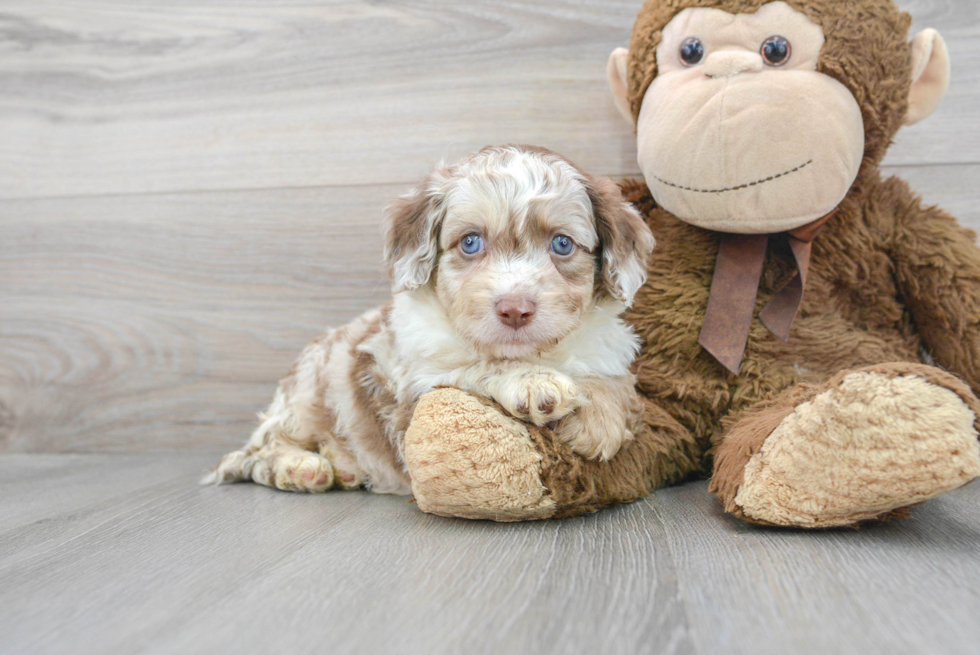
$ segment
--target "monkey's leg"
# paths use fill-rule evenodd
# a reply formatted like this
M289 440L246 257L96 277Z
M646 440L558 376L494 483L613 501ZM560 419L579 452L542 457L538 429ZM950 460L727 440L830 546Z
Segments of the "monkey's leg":
M769 525L815 528L835 527L905 516L909 507L962 486L980 476L980 442L977 437L980 402L962 381L938 369L920 364L896 363L843 372L821 387L797 387L741 416L717 445L711 489L722 500L727 511L747 521Z
M644 400L644 415L634 431L634 437L610 461L585 460L556 438L550 429L532 426L504 414L491 401L454 389L439 389L421 397L405 439L405 454L417 503L423 511L446 516L512 521L565 517L595 511L604 506L636 500L699 469L702 454L693 435L653 403Z

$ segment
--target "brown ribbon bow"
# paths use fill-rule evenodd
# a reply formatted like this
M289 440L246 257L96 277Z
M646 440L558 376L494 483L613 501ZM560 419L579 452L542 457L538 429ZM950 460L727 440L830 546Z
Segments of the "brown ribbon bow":
M703 327L698 342L727 369L737 375L747 343L770 235L722 234ZM808 274L813 239L821 229L837 212L832 213L814 222L786 233L797 265L797 273L790 282L779 291L759 314L759 318L768 330L783 341L788 341L792 325L801 305Z

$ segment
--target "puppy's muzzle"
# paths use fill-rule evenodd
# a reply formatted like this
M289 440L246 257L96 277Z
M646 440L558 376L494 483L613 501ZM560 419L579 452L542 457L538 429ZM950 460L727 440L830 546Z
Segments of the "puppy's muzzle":
M532 320L535 314L536 307L535 303L523 298L515 298L505 297L498 301L495 308L499 320L505 325L516 330L528 325Z

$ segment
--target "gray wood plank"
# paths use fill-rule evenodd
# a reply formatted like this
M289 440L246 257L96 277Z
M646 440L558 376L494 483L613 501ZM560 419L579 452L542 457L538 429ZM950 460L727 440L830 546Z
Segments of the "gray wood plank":
M13 197L411 182L442 156L454 157L494 142L530 141L559 149L592 170L617 172L632 168L627 126L615 113L603 78L608 51L625 41L638 4L632 0L573 2L340 2L328 0L289 4L252 3L241 6L205 1L156 5L149 3L82 2L70 5L11 0L4 4L4 38L0 51L0 197Z
M952 74L950 90L944 101L934 114L919 124L901 130L886 159L888 165L906 165L980 162L980 94L980 3L960 0L897 0L897 5L913 16L912 34L929 27L938 29L946 40L952 62Z
M756 528L729 517L698 485L686 485L659 492L648 502L661 521L678 528L669 535L669 551L674 561L698 652L755 653L976 653L976 587L980 573L980 512L977 505L980 489L976 484L916 508L912 519L857 530L810 532ZM763 644L754 643L752 635L765 635Z
M308 340L329 324L338 325L383 302L390 294L380 267L379 221L383 204L408 188L402 185L0 201L0 401L0 451L31 452L143 451L164 448L238 445L253 426L254 414L268 404L276 382ZM941 204L967 224L980 229L980 165L888 168L910 180L929 202Z
M531 142L559 150L592 172L614 175L636 174L635 149L630 129L615 112L604 79L605 60L612 48L626 43L640 0L514 1L343 2L323 0L284 5L255 2L121 3L99 0L58 3L6 0L0 17L0 198L252 188L401 183L414 180L441 157L453 158L492 142ZM976 3L951 0L903 0L919 27L935 26L946 34L954 61L954 83L948 100L931 120L903 132L889 160L893 164L976 163L980 145L980 11Z
M554 522L506 525L425 516L404 499L350 491L304 497L250 485L200 489L193 484L209 457L187 453L147 455L0 455L0 502L18 513L0 523L0 652L35 653L313 652L494 653L721 653L771 654L977 652L976 589L980 579L980 486L969 486L919 508L911 520L855 531L803 532L760 529L727 518L699 482L664 490L644 501L581 518ZM65 484L65 498L43 491L46 481Z
M267 405L277 379L286 371L302 346L328 324L341 324L388 299L389 293L381 267L380 215L383 204L406 189L396 186L64 199L39 202L6 201L0 209L0 390L0 450L150 449L216 443L237 444L252 427L255 412Z

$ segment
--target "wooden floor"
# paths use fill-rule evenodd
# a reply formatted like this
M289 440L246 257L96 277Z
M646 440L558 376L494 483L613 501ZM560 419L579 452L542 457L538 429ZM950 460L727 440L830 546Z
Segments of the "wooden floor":
M303 496L250 485L201 488L193 483L211 457L187 453L179 455L9 455L0 459L0 647L4 654L101 653L578 653L827 654L976 654L980 643L978 591L980 587L980 485L960 490L920 508L910 520L861 530L811 533L758 529L728 518L699 482L665 490L644 501L576 519L515 525L452 520L423 514L405 499L352 491Z
M613 107L603 78L607 53L626 42L640 0L300 0L185 0L166 2L0 0L0 653L619 653L978 653L980 644L980 487L966 488L925 506L909 521L852 532L797 533L756 529L728 519L699 482L659 492L645 501L578 519L526 525L454 521L424 515L404 499L349 492L303 497L250 486L199 488L194 482L222 450L239 445L299 349L326 324L340 324L388 298L378 237L381 208L435 164L491 143L526 142L554 148L597 175L638 176L633 136ZM932 118L900 134L885 167L973 228L980 226L980 4L972 0L899 0L919 29L936 26L946 37L954 64L951 94Z

